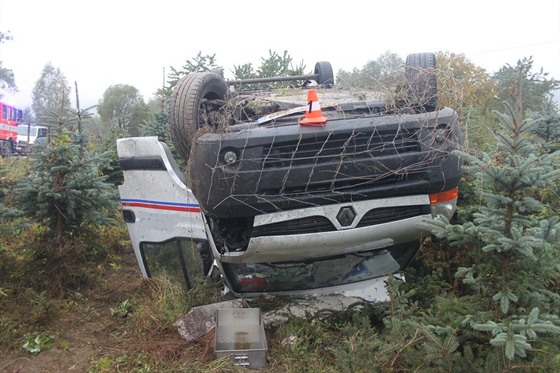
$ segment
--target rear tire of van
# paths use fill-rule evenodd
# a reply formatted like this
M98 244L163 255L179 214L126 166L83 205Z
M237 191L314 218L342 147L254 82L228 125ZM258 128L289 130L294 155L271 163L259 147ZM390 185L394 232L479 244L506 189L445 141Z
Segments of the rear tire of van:
M408 105L419 112L427 112L435 110L438 102L437 91L436 60L434 53L417 53L407 55L405 73L408 86Z
M188 160L192 142L195 138L198 131L202 128L215 133L227 125L227 119L221 114L221 109L225 107L228 87L224 79L217 74L209 72L203 73L190 73L180 80L175 87L169 102L169 118L171 139L178 153L184 160Z
M318 75L317 80L317 85L324 86L330 88L334 86L334 79L333 70L330 62L324 61L320 61L315 64L314 74Z

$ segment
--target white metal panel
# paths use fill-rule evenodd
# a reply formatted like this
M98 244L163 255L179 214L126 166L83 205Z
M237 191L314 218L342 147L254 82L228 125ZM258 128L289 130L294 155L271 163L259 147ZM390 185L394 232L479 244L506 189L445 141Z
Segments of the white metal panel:
M119 188L122 207L133 212L135 217L135 222L127 222L128 229L136 256L143 275L148 276L141 257L140 248L140 242L162 242L177 237L185 237L200 240L206 240L207 236L199 204L189 188L182 182L182 176L178 174L179 170L174 167L174 161L169 159L169 155L156 137L121 138L117 142L117 150L120 159L135 158L161 158L165 166L165 170L143 169L123 170L124 182Z

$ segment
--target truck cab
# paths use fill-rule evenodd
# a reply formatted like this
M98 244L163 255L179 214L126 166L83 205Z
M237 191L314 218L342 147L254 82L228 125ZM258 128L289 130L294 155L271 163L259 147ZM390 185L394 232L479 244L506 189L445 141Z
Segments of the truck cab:
M18 140L16 150L19 154L25 155L29 153L30 147L41 141L47 139L49 132L49 128L45 126L29 124L20 124L17 128L18 136Z

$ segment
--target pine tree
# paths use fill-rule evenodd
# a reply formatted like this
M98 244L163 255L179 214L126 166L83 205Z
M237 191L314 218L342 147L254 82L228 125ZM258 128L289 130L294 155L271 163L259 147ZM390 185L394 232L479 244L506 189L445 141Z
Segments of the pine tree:
M142 127L142 136L157 136L159 141L166 143L170 150L172 154L174 159L180 168L180 169L185 170L185 162L182 157L178 155L174 145L171 139L171 136L169 128L169 121L168 116L166 112L162 111L154 115L152 120L147 121Z
M553 336L554 353L558 353L560 330L559 310L560 306L557 282L560 272L560 219L540 201L540 191L554 184L559 179L558 159L560 152L550 152L548 147L543 147L540 139L535 139L532 134L541 121L533 118L526 118L522 106L522 78L525 66L519 63L517 79L510 91L515 104L504 103L505 112L495 112L499 120L496 150L477 157L462 152L467 162L466 171L472 173L479 182L481 205L472 222L452 226L444 217L421 225L439 237L446 238L450 244L471 250L471 262L458 270L456 275L462 278L480 300L483 308L467 320L475 330L491 333L490 343L502 350L510 363L516 356L522 358L538 344L541 348L546 340L542 337L549 334Z
M100 171L101 166L107 163L106 156L87 149L87 140L81 130L81 119L85 112L65 110L61 108L60 115L53 113L53 123L54 135L50 142L35 146L29 174L16 185L15 205L29 218L45 226L49 237L53 239L57 248L61 248L68 239L79 237L90 228L113 221L112 216L116 206L116 190L112 185L106 182Z
M168 119L168 115L162 111L153 115L153 119L146 121L141 127L141 132L142 136L157 136L159 141L164 142L171 146L171 139L169 130Z
M544 141L544 146L551 152L560 150L560 112L557 104L551 94L547 101L543 105L541 111L542 120L539 126L533 128L530 130Z
M6 202L7 196L7 192L12 188L13 180L11 180L7 177L9 169L5 167L4 163L0 157L0 233L4 233L6 226L5 222L9 221L20 216L21 212L14 208L9 206ZM1 248L1 242L0 245Z

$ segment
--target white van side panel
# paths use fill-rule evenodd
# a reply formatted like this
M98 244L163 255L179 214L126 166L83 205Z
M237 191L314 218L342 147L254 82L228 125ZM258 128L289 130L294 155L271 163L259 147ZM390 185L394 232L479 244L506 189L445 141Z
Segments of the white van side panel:
M157 137L120 138L117 142L117 151L123 167L124 183L119 186L119 190L123 212L128 215L127 224L129 233L136 256L143 275L147 278L147 273L143 260L140 248L140 242L161 242L178 237L184 237L196 240L207 240L206 230L198 202L189 188L185 185L183 176L178 169L168 150L158 141Z

